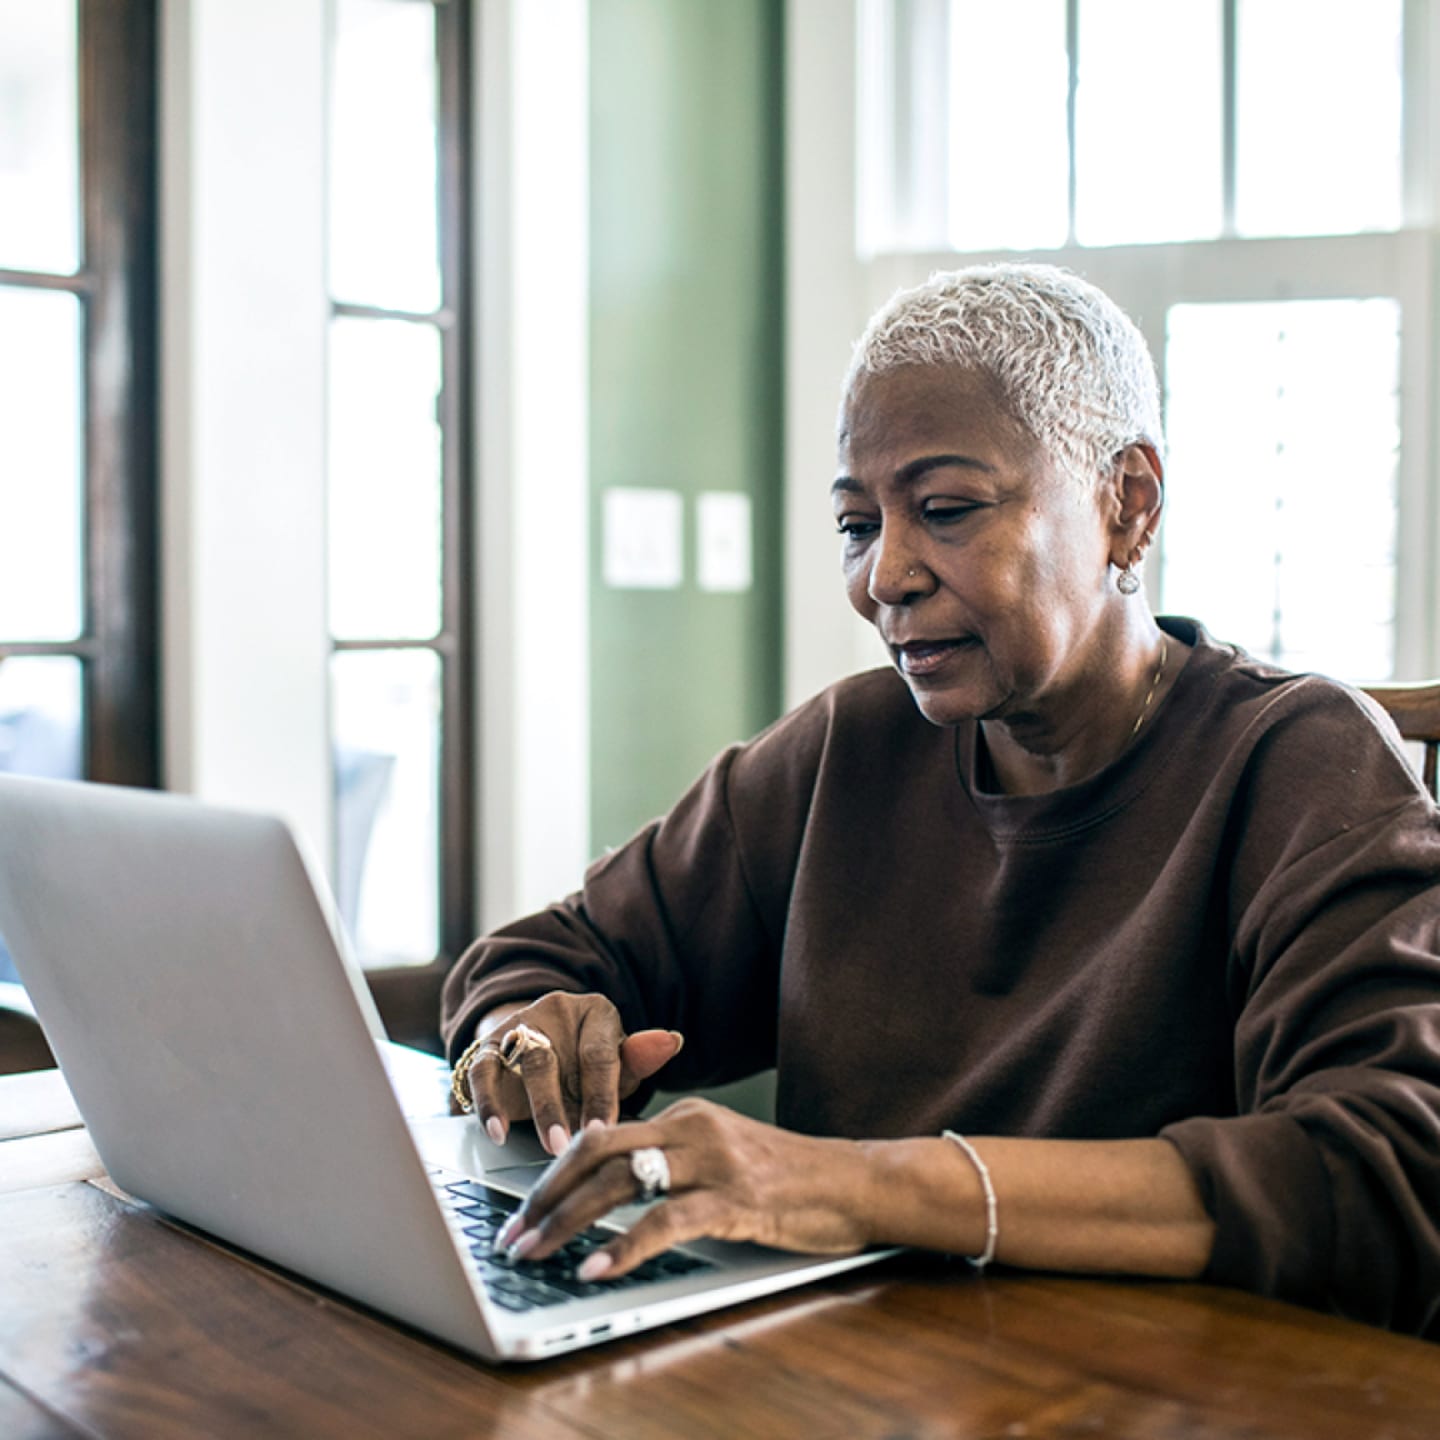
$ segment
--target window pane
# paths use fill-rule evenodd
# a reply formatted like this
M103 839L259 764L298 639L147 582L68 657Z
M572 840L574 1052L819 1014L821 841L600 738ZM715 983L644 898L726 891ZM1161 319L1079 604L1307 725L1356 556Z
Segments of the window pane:
M61 779L80 779L83 773L82 662L68 656L11 656L0 660L0 772Z
M333 298L386 308L431 311L440 303L437 239L437 87L434 6L409 0L340 0L336 7L332 102L330 222L331 286Z
M70 640L80 635L82 624L82 544L80 308L76 297L60 292L0 287L0 641Z
M1167 413L1170 453L1163 549L1163 609L1200 618L1216 635L1290 668L1326 671L1351 680L1382 679L1393 673L1397 506L1399 306L1390 299L1173 306L1168 314Z
M0 0L0 267L73 274L78 264L78 188L77 27L75 3Z
M437 633L441 622L442 517L441 436L436 413L441 381L440 336L429 324L340 318L332 323L330 356L329 573L332 634L341 639L427 638Z
M1082 0L1079 7L1078 80L1076 108L1077 238L1081 243L1100 245L1185 240L1218 235L1222 216L1223 55L1220 6L1212 0ZM1150 123L1137 116L1136 77L1164 75L1165 123Z
M15 773L55 779L82 779L83 753L82 662L68 657L11 657L0 660L0 773ZM19 980L3 940L0 936L0 983Z
M1066 240L1068 225L1067 56L1064 0L1010 0L1002 6L990 0L951 0L950 25L949 227L951 244L961 250L1059 246Z
M342 917L364 963L426 963L438 953L438 784L440 717L440 664L433 651L338 652L332 659L332 693L336 803L336 894Z
M1236 224L1241 234L1321 234L1397 228L1401 222L1402 0L1238 0Z

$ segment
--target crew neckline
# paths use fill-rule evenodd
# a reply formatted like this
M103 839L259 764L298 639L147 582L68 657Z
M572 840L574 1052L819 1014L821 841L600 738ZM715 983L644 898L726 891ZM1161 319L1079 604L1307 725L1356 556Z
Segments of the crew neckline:
M1156 622L1166 634L1191 646L1178 675L1142 730L1113 762L1073 785L1037 795L1012 795L982 788L978 775L982 739L978 720L956 726L955 753L956 775L969 801L997 841L1040 843L1062 839L1100 824L1128 806L1154 779L1192 721L1195 708L1190 702L1235 652L1216 643L1196 620L1179 616L1160 616Z

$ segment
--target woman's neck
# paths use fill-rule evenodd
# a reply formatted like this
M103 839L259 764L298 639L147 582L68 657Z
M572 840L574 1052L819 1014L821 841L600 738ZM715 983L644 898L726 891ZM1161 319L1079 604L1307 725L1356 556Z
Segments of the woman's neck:
M981 723L996 783L1003 794L1038 795L1073 786L1115 762L1150 722L1184 665L1190 646L1159 629L1151 615L1138 609L1101 660L1056 698L1023 714Z

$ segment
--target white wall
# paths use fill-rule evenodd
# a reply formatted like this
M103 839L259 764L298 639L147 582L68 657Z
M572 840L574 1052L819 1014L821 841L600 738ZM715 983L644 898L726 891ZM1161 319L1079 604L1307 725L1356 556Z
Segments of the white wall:
M162 9L162 516L164 769L168 786L218 802L265 807L287 816L323 856L329 850L325 600L323 567L326 302L324 240L326 0L167 0Z
M483 0L477 29L481 151L477 157L479 317L478 372L479 556L481 823L480 867L481 929L487 929L578 888L589 853L588 389L588 0Z

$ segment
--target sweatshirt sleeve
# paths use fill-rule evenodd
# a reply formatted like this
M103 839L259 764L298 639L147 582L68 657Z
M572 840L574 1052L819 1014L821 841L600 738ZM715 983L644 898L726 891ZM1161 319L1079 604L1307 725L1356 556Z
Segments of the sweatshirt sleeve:
M447 976L442 996L442 1033L452 1059L470 1041L482 1015L499 1004L559 990L605 994L616 1005L628 1032L656 1026L681 1031L687 1044L666 1071L666 1084L676 1088L707 1086L742 1077L775 1064L779 961L791 885L829 718L830 698L824 695L782 720L752 743L725 750L669 813L590 866L578 893L476 941Z
M1394 742L1337 686L1286 696L1249 759L1251 777L1233 818L1236 842L1230 888L1231 986L1236 999L1235 1066L1238 1117L1187 1119L1162 1131L1190 1166L1217 1231L1208 1278L1420 1334L1440 1328L1440 815L1409 772Z

